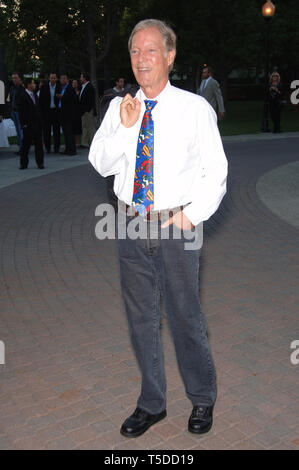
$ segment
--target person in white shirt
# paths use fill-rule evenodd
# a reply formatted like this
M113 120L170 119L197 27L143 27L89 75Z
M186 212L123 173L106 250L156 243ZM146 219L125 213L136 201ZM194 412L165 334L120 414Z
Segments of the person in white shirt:
M217 125L217 117L211 106L200 96L171 86L168 79L176 54L176 37L172 29L159 20L143 20L135 26L129 40L129 47L132 68L140 89L134 98L129 93L123 98L117 97L113 99L103 121L94 138L90 149L89 160L98 172L103 176L115 175L114 191L120 200L118 218L118 246L122 292L128 319L130 335L142 376L141 392L134 412L121 426L121 433L128 437L136 437L142 434L152 425L166 416L166 384L160 335L160 296L161 292L174 341L179 368L184 382L187 396L194 406L188 422L188 431L198 434L206 432L212 427L213 409L216 398L216 373L208 342L205 318L201 308L199 296L199 271L200 247L192 250L185 249L184 237L177 237L173 235L181 230L188 236L216 211L226 191L227 163ZM141 188L145 195L143 200L136 197L140 190L137 174L140 169L140 146L150 142L143 150L150 158L142 162L149 173L148 179L143 177ZM145 237L123 236L123 226L128 227L137 220L145 226ZM158 234L151 230L153 222L158 220Z
M118 78L115 83L115 88L114 86L113 90L115 93L120 93L124 91L124 78Z

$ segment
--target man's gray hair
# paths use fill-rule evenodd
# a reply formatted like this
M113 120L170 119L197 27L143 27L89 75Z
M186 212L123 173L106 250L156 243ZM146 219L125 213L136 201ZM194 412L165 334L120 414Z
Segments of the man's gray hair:
M129 38L128 45L129 52L131 51L133 36L139 31L155 27L159 30L163 38L166 52L167 53L172 50L176 50L176 35L174 31L164 22L160 20L152 19L143 20L136 24ZM171 67L172 69L172 64Z

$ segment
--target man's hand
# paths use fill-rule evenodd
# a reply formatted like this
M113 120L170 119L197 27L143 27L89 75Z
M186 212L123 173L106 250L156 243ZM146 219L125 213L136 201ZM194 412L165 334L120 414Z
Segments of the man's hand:
M141 108L141 104L137 98L133 99L131 95L130 94L126 94L122 101L121 105L120 106L120 112L121 122L125 127L129 128L133 126L138 120L140 113Z
M176 213L165 222L162 224L162 228L165 228L173 224L178 228L184 230L191 230L195 227L194 226L189 219L183 212L184 211L180 211Z
M219 112L219 115L220 119L224 119L225 115L225 112Z

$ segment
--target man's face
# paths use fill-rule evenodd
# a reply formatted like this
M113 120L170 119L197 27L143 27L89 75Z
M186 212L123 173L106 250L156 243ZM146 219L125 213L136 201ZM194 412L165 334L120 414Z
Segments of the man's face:
M116 84L118 85L116 86L120 89L123 89L124 87L124 80L123 78L119 78L119 79Z
M68 80L66 75L61 75L60 80L60 82L62 86L66 85Z
M27 86L27 89L32 92L34 92L36 88L36 85L33 79Z
M133 36L131 51L131 63L133 72L138 83L148 97L155 97L160 93L165 86L168 80L169 70L169 65L173 62L175 55L175 50L166 52L162 35L158 29L154 27L139 31Z
M56 74L50 74L50 82L52 86L54 86L57 80L57 78Z
M202 79L206 79L210 76L208 68L204 68L202 71Z
M12 80L14 85L17 86L21 85L21 80L18 74L13 74L12 76Z
M80 81L83 85L85 81L85 79L81 73L80 80Z

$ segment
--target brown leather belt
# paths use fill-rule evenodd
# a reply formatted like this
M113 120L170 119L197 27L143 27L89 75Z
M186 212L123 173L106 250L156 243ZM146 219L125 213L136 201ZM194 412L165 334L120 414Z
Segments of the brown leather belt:
M183 205L182 205L169 210L167 209L160 211L149 211L145 217L142 219L150 222L156 220L161 221L171 217L178 211L182 211L185 206ZM139 215L137 211L134 211L134 207L126 204L126 212L128 216L138 217Z

